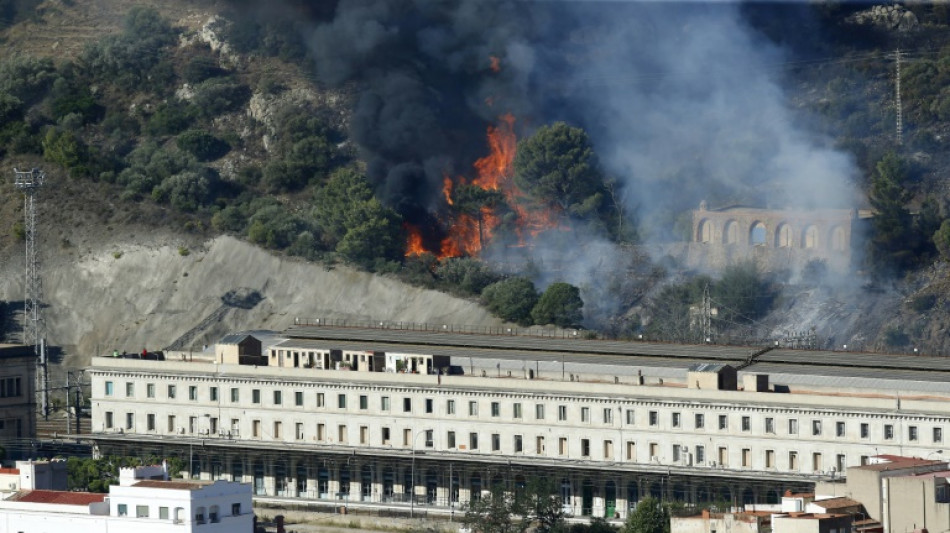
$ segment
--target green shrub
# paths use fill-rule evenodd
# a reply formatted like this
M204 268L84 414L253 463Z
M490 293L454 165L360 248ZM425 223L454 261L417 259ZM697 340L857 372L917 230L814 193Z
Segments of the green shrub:
M576 326L580 324L583 318L582 309L584 305L578 288L563 282L557 282L550 285L541 296L531 311L531 316L535 324L554 324L560 327Z
M186 64L183 70L183 77L186 82L193 84L198 84L208 79L226 74L226 71L220 67L215 59L204 55L200 55L190 59Z
M237 110L244 106L250 98L251 92L248 86L228 79L211 79L199 84L192 102L201 115L207 118L213 118L225 113Z
M909 337L900 327L890 327L884 333L884 343L889 347L895 348L908 345L911 342Z
M507 321L515 322L524 327L532 324L531 312L538 300L538 294L532 282L525 277L512 277L489 285L482 291L482 299L484 303L492 313Z
M56 78L56 70L52 60L48 58L37 59L27 56L16 56L11 59L0 63L0 93L8 94L18 99L26 105L37 102L43 98Z
M136 6L131 9L125 19L123 33L104 37L100 41L87 45L80 61L96 79L112 83L125 91L168 88L174 73L164 56L167 48L176 42L177 34L173 27L152 8Z
M146 127L146 132L152 135L172 135L184 131L194 120L197 113L194 107L186 103L175 100L166 103L160 104L149 118Z
M199 130L189 130L179 135L176 140L176 144L180 149L192 154L200 161L209 161L217 159L223 156L230 150L230 146L225 142L211 134L207 132Z
M916 295L910 302L910 308L918 313L923 313L928 311L933 308L937 301L937 295L932 293L927 294Z
M178 249L178 254L183 257L190 255L190 250L186 247L180 246Z
M438 264L435 270L435 276L453 292L460 293L464 295L479 295L485 287L499 280L500 276L479 260L471 258L447 258Z
M212 185L207 175L192 170L188 170L170 177L155 187L152 192L153 199L158 202L167 202L177 209L191 213L208 202L212 189Z

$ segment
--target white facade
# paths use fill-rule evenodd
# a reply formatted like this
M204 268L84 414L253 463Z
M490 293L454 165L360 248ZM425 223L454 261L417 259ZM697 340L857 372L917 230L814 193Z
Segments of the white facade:
M122 485L111 486L109 496L56 491L27 491L16 494L9 499L0 501L0 533L126 533L251 533L253 518L250 487L243 484L220 481L209 483L178 481L143 480L134 476L122 475Z

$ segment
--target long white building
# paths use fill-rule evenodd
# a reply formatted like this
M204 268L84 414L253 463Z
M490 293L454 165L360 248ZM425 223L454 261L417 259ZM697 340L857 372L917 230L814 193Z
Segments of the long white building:
M91 366L93 437L101 453L178 454L191 460L192 478L251 482L256 495L347 502L389 502L450 507L465 503L498 482L512 489L536 474L555 479L569 513L624 518L628 508L646 494L692 502L776 503L786 489L807 490L818 480L834 478L878 453L925 457L944 448L944 433L950 429L950 364L939 358L701 346L687 346L372 329L352 329L297 325L284 333L288 340L270 347L255 365L241 365L220 355L203 360L154 361L96 357Z

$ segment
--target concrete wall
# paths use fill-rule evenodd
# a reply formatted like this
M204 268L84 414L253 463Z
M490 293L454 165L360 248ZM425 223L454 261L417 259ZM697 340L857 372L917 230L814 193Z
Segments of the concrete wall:
M950 503L937 503L935 496L935 482L946 483L943 478L906 476L889 478L886 483L889 522L887 530L893 532L912 531L919 528L925 528L930 531L938 532L950 530Z

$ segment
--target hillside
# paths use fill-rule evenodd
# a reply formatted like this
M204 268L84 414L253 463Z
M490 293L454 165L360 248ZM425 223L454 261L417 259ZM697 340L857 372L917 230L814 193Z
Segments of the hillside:
M585 10L570 3L486 4L478 15L468 2L422 5L414 2L277 2L265 9L241 0L169 1L154 5L136 0L5 0L0 6L0 121L0 166L46 169L49 184L40 195L39 231L51 341L83 355L98 349L202 345L228 329L284 326L295 315L467 324L499 324L477 301L511 322L586 326L608 335L696 341L690 311L711 283L715 299L728 292L727 274L694 272L665 251L691 238L683 223L700 200L719 206L872 208L885 214L857 247L868 256L847 280L785 272L756 272L728 296L728 305L754 304L716 325L723 341L762 343L814 332L823 347L950 354L946 259L950 256L947 135L950 122L948 15L937 6L590 3ZM0 188L0 299L13 319L22 294L22 198L10 187ZM904 45L904 144L895 143L892 49Z

